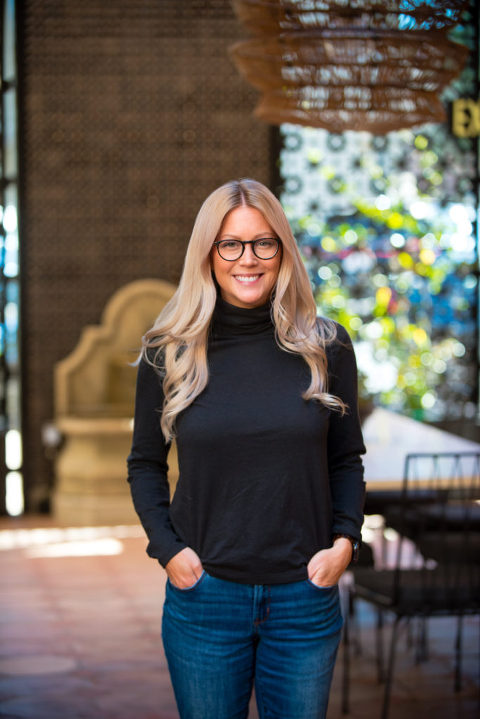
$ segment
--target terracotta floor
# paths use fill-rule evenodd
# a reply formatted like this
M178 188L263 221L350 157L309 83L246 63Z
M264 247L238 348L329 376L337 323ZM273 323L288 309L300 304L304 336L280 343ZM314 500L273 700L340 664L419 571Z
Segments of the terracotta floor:
M139 527L58 530L46 521L4 521L0 523L0 566L2 581L0 600L0 717L50 719L178 719L160 639L160 621L164 581L164 571L145 555L145 540ZM460 694L453 694L452 659L454 628L452 620L442 619L430 623L430 661L417 666L402 637L393 694L390 719L471 719L479 717L479 619L469 619L465 626L464 686ZM372 642L373 614L364 606L361 612L363 654L354 661L351 719L376 719L379 715L382 690L375 681ZM337 665L328 718L340 717L341 662ZM252 703L250 719L258 717Z

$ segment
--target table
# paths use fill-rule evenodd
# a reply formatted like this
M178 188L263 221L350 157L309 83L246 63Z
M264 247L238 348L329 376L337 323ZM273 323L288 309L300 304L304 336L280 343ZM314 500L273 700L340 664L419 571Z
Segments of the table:
M410 453L425 452L480 452L480 443L471 441L383 408L375 408L365 421L363 427L363 433L367 452L364 461L367 490L397 490L401 488L403 476L405 456Z

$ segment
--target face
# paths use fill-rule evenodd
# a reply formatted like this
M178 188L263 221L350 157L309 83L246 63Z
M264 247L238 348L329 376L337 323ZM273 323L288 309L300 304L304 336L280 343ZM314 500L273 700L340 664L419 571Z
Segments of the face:
M211 256L212 268L216 279L220 287L222 298L227 302L238 307L247 308L253 308L264 304L268 301L276 283L281 263L281 247L274 257L268 260L258 259L253 252L252 245L245 245L243 254L238 260L232 261L224 260L218 253L216 247L212 247ZM277 236L260 211L254 208L246 206L240 206L231 211L226 215L219 234L217 240L235 239L244 241L248 241Z

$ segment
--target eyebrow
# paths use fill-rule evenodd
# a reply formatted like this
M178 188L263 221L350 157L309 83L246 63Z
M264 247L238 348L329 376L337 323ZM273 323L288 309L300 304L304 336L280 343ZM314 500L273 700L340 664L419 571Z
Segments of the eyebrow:
M267 231L256 234L252 239L259 239L266 238L279 239L277 234ZM220 237L221 238L227 237L228 238L242 241L242 238L231 233L225 233L225 235L221 234Z

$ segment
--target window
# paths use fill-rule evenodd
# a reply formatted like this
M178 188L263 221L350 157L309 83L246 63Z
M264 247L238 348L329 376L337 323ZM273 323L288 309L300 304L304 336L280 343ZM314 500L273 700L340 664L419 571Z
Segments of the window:
M0 425L1 431L0 450L2 502L1 509L11 515L20 515L23 511L23 489L21 423L20 328L20 272L18 218L18 153L17 130L17 82L15 0L4 0L2 9L1 96L1 115L0 119L1 147L0 258Z

